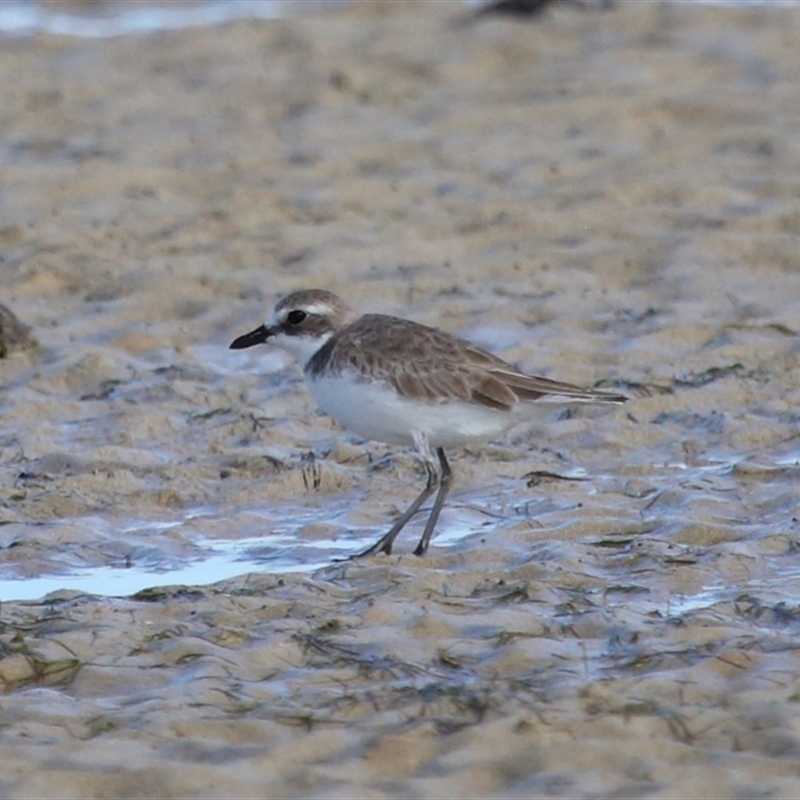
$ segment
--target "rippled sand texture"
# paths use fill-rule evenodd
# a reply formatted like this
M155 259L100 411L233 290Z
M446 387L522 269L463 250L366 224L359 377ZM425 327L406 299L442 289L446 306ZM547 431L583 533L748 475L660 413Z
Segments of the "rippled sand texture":
M168 570L207 554L210 542L254 541L253 562L281 557L303 565L305 548L322 541L325 559L365 546L417 492L423 476L407 453L357 440L314 411L295 367L267 350L229 353L228 342L261 321L265 307L290 287L327 286L365 309L398 312L467 336L531 371L578 383L658 387L622 409L584 408L543 428L521 426L498 443L453 454L457 483L428 559L411 557L418 526L399 538L397 555L285 575L257 571L209 587L151 590L121 600L72 594L0 605L0 794L9 797L798 797L798 663L800 319L800 14L788 8L734 9L624 2L605 14L558 7L530 25L502 19L461 26L456 3L369 3L337 14L99 41L47 38L4 40L0 48L1 300L30 326L42 349L0 360L0 591L13 599L14 579L111 566Z

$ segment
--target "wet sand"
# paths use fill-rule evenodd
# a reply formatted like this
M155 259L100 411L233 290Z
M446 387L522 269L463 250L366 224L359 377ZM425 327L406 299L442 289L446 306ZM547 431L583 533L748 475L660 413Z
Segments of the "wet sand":
M791 9L624 3L603 14L557 6L532 24L497 18L466 26L455 3L368 3L332 14L96 41L49 37L4 40L0 49L1 299L31 329L41 347L0 359L0 686L0 793L8 797L797 797L800 793L798 714L800 361L800 118L800 15ZM294 364L269 350L229 352L229 341L257 324L279 293L312 285L334 290L365 310L400 313L473 339L531 372L589 385L652 387L622 409L588 408L516 429L497 442L452 454L457 483L427 558L412 557L419 523L399 538L396 555L312 568L372 542L418 491L423 475L408 452L356 439L316 412ZM22 580L110 569L152 571L151 588L123 598L64 591L22 602ZM224 544L243 548L242 572L221 582L156 588Z

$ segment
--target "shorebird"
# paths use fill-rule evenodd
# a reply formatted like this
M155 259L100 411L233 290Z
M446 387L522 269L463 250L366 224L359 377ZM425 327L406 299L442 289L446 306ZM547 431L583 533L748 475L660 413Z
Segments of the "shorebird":
M496 356L445 331L402 318L380 314L359 314L329 290L297 290L278 301L265 323L232 341L230 349L242 349L267 342L292 354L302 367L308 388L322 410L346 428L366 439L415 447L427 470L427 484L395 524L373 545L352 558L382 553L389 555L399 533L435 490L437 495L415 552L419 557L426 552L453 479L444 448L490 440L522 420L555 406L586 402L625 403L625 396L526 374Z

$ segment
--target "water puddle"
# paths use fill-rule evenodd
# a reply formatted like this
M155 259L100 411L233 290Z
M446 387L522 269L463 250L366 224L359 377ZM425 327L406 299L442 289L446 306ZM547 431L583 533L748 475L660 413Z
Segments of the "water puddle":
M182 566L154 570L148 567L104 567L76 570L67 574L51 575L34 578L19 578L0 581L0 601L24 601L37 600L55 592L67 591L112 597L124 597L159 586L175 585L194 586L210 584L254 571L265 572L309 572L326 565L330 560L329 552L340 544L332 541L324 541L303 549L309 552L298 552L298 548L291 545L289 536L282 542L273 538L269 548L265 548L264 539L229 542L220 541L208 543L206 555ZM267 550L260 557L253 554L259 550Z
M370 538L323 539L297 546L296 538L291 536L279 537L270 536L268 545L265 538L208 542L206 555L182 566L160 568L128 566L81 569L64 574L0 580L0 601L28 601L41 599L52 593L67 591L110 597L126 597L148 589L166 586L204 586L250 573L310 573L357 552L370 544ZM450 530L437 537L437 545L450 544L463 537L464 530ZM381 532L374 532L373 538L377 539Z
M6 540L0 544L0 553L14 553L14 559L0 564L0 601L35 601L55 592L67 591L119 598L157 587L177 585L192 586L208 585L252 572L269 573L312 572L362 550L381 535L379 527L361 529L336 522L347 514L348 504L322 513L317 509L282 517L272 509L250 509L223 515L218 511L198 510L177 521L144 524L130 522L116 523L97 517L38 526L8 525L2 529ZM449 524L436 534L436 546L448 546L481 529L487 522L474 508L454 509ZM403 552L409 548L422 529L412 523Z

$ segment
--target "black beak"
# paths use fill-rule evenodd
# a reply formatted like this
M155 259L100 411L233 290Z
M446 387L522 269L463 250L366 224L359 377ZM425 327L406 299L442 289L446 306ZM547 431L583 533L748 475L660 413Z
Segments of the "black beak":
M258 344L265 343L271 334L270 330L264 325L261 326L250 332L236 338L231 344L229 349L236 350L248 348Z

